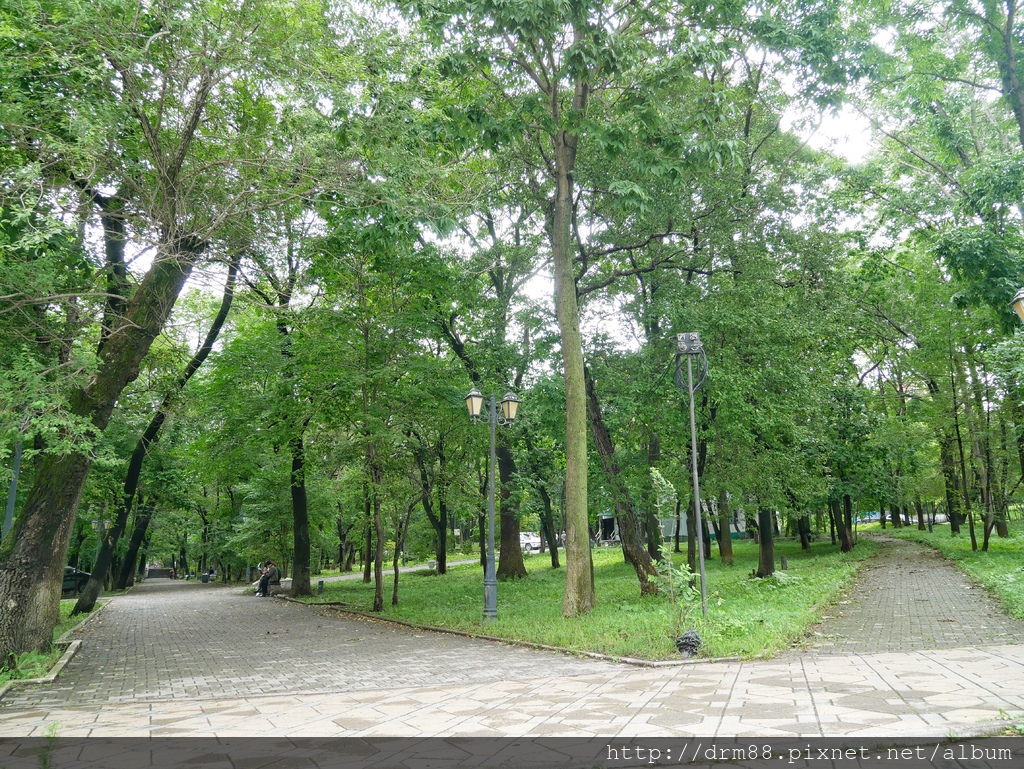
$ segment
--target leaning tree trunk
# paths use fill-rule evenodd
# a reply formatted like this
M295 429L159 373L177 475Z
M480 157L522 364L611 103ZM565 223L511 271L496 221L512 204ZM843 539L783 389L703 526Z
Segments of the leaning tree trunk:
M541 499L543 507L540 514L541 524L549 549L552 569L560 568L558 531L554 521L552 500L543 480L543 474L540 466L536 458L535 449L528 430L525 434L527 454L531 475L535 479L533 485Z
M548 545L551 564L552 569L560 568L558 532L555 527L551 497L541 481L535 487L542 501L542 510L540 514L542 529Z
M78 505L91 464L90 454L77 453L43 458L13 534L13 544L0 561L0 606L5 607L0 617L0 661L12 654L45 649L52 643L52 631L58 620L64 568ZM124 321L109 335L99 353L99 367L87 386L76 391L70 399L69 412L90 421L98 432L105 430L120 393L138 376L140 364L166 321L202 246L179 240L173 253L159 255L124 310Z
M131 457L113 524L102 539L97 559L88 582L71 614L87 613L92 611L104 584L119 538L126 528L141 475L143 462L151 446L158 442L161 429L172 409L177 396L209 356L232 306L239 259L235 258L230 264L221 304L204 341L175 382L170 391L165 394L160 406L137 443Z
M140 508L135 517L135 527L129 540L129 546L115 587L120 590L129 586L133 579L137 560L146 535L154 506L152 501L140 502Z
M639 523L614 452L614 446L603 417L594 382L589 370L584 368L585 375L588 413L594 441L603 468L613 490L620 536L624 558L634 569L640 585L641 594L655 594L658 588L651 578L657 574L654 562L645 546L640 533Z

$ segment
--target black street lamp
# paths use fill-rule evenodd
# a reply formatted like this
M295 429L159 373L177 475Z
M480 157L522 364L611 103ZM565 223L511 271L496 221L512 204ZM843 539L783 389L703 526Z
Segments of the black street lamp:
M707 617L707 599L702 517L698 473L694 394L702 385L707 372L707 359L698 332L677 334L676 373L676 384L682 390L680 358L685 355L687 362L687 388L689 402L691 437L692 476L694 495L695 526L696 530L691 536L696 535L698 539L699 568L703 617ZM692 357L698 354L703 365L703 372L696 386L694 387Z
M496 426L508 424L515 419L520 401L513 393L508 392L500 402L502 416L498 415L496 398L494 394L490 396L488 404L488 420L490 427L490 447L488 511L488 532L484 584L484 622L497 618L497 607L496 603L497 583L495 569L494 544L495 496ZM475 387L467 396L465 400L470 415L474 423L480 421L480 412L485 398Z

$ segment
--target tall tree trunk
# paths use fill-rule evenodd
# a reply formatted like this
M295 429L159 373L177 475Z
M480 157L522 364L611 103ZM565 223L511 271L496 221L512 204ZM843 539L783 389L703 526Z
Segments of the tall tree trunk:
M574 270L572 226L574 198L573 179L579 136L560 126L562 118L555 113L553 141L555 195L550 235L557 321L560 335L565 393L566 431L566 585L562 613L566 617L589 613L596 601L590 540L588 503L587 410L582 344ZM584 115L589 98L589 85L577 79L572 101L575 114ZM553 79L547 95L552 105L558 105L558 79ZM579 43L586 38L583 28L574 29L574 40Z
M438 476L435 484L437 495L438 518L441 528L437 550L437 574L442 575L447 573L447 547L450 518L448 505L446 463L443 442L439 447L439 455Z
M661 525L658 515L658 507L654 500L656 492L650 470L657 467L661 460L661 453L660 438L656 433L650 436L647 448L647 473L644 481L642 502L643 504L647 551L652 560L660 560L662 540Z
M759 507L758 514L758 526L759 536L757 577L762 578L770 576L774 573L775 568L774 559L774 545L772 511L765 507Z
M368 481L364 481L363 485L364 503L365 538L363 544L364 561L363 566L363 583L366 584L370 583L372 579L373 548L373 537L374 529L371 485Z
M342 516L342 507L340 502L337 502L339 516L336 520L337 533L339 538L338 555L338 567L340 572L348 572L352 570L352 554L354 550L349 543L349 535L353 528L353 524L346 525Z
M0 559L0 604L5 608L0 617L0 659L5 660L12 654L46 649L52 641L52 631L58 620L64 570L70 538L82 491L91 465L91 456L82 452L58 456L52 454L43 458L12 535L13 543ZM105 430L118 398L126 386L138 376L140 363L164 325L202 247L186 240L166 245L124 309L124 321L109 336L99 354L99 367L86 386L71 394L69 412L90 421L99 433Z
M948 436L944 435L940 444L940 457L943 470L944 488L946 502L947 516L950 523L950 531L952 535L959 534L960 513L959 492L956 468L952 453L952 439Z
M837 499L829 502L830 513L834 528L834 534L838 536L841 552L850 552L853 548L853 544L846 527L842 510L842 501ZM835 536L833 536L833 543L835 543Z
M375 541L373 564L375 589L372 612L383 612L383 560L384 544L386 535L381 512L381 488L384 475L375 462L371 465L370 472L373 490L372 501Z
M292 461L290 477L293 518L293 565L292 584L290 595L295 597L312 595L311 584L311 546L309 528L308 503L306 485L304 441L301 433L290 441Z
M675 508L674 535L674 544L673 551L677 553L681 552L681 532L682 502L681 498L677 495Z
M403 521L399 522L398 529L396 533L396 545L393 557L392 567L393 571L393 586L391 606L399 606L399 584L400 570L399 566L401 553L404 551L410 518L416 504L414 501L407 505L407 509Z
M937 429L937 436L940 448L940 457L943 473L947 512L951 534L958 534L960 521L957 473L953 453L953 438L951 432L945 427ZM929 392L933 398L938 399L941 391L936 380L930 378L925 381ZM1024 445L1022 445L1021 460L1024 469Z
M519 579L526 578L527 572L523 558L520 540L520 529L517 513L517 505L511 501L511 488L516 468L510 449L503 440L499 440L496 446L496 452L500 494L496 495L496 504L498 508L495 512L500 533L498 560L496 574L497 579Z
M846 532L846 537L851 549L856 545L853 535L853 523L852 500L850 494L844 494L842 499L843 507L843 527Z
M810 539L811 527L809 515L802 515L797 519L798 533L802 550L810 550Z
M588 415L594 442L606 476L613 491L620 536L624 558L633 567L640 584L641 594L653 594L657 592L656 583L651 580L657 573L653 560L645 548L640 533L640 527L631 500L614 453L614 446L603 418L593 378L585 367Z
M965 455L959 421L959 408L957 404L957 395L956 386L951 368L950 376L953 390L953 406L955 434L958 448L962 489L965 513L968 521L973 552L977 550L977 544L973 521L973 514L970 497Z
M732 565L734 556L731 532L731 522L732 516L729 504L729 497L727 492L723 487L718 494L719 536L719 548L722 565Z

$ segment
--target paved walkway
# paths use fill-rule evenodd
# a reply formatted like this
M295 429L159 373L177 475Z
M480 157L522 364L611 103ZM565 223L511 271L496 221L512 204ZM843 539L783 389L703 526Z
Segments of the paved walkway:
M951 566L937 551L905 540L875 537L882 546L878 554L862 567L856 586L832 611L823 624L813 629L806 648L818 654L846 654L966 648L976 646L1024 643L1024 623L1009 618L996 601L964 574Z
M57 723L60 736L377 737L686 737L904 736L920 738L989 733L1001 726L1000 713L1024 713L1024 644L1024 625L1003 618L982 593L945 563L913 544L887 543L840 611L816 631L809 650L767 661L717 662L650 668L576 657L450 635L429 633L278 600L254 598L238 589L191 582L153 580L114 600L78 634L84 645L55 684L12 689L0 702L0 737L44 736ZM891 603L895 611L883 616L880 606ZM935 603L919 600L926 591Z

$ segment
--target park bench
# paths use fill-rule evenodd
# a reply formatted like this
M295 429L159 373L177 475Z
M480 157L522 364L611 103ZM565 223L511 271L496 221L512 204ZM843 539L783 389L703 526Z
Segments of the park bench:
M285 578L276 583L270 583L268 586L268 594L271 596L275 596L281 594L285 594L290 591L292 582L291 578Z

